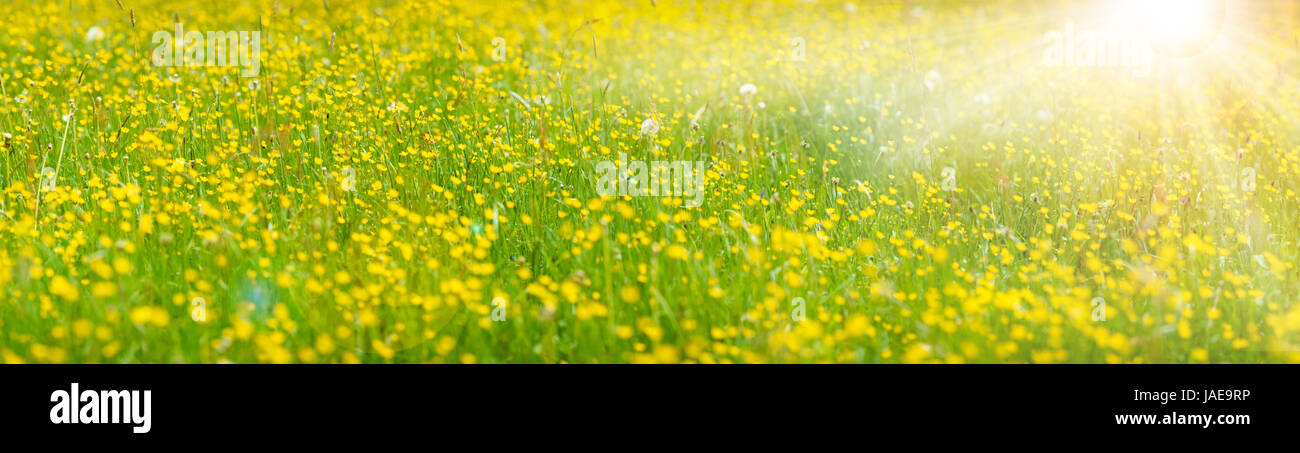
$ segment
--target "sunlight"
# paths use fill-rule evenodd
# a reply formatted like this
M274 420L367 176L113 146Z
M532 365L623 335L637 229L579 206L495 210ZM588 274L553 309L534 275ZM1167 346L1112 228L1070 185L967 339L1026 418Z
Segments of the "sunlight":
M1215 40L1224 22L1225 5L1223 0L1146 0L1135 2L1124 2L1118 6L1118 13L1121 21L1138 27L1146 33L1151 41L1154 50L1161 54L1187 56L1201 52Z

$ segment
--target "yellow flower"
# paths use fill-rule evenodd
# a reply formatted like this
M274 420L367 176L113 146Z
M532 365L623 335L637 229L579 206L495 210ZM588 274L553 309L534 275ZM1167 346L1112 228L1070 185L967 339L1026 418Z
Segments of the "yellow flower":
M631 303L639 301L641 296L640 294L640 290L634 286L629 285L622 288L620 292L620 297L624 302Z
M78 300L80 295L77 290L68 279L60 275L56 275L51 280L49 287L49 292L66 300L72 302Z

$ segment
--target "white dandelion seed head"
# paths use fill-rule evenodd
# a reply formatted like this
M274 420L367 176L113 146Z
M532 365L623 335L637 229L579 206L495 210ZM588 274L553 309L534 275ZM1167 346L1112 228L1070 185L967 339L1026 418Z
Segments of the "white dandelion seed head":
M88 29L84 38L86 42L96 42L102 40L107 36L103 29L98 26L93 26Z
M642 122L640 130L641 135L646 136L655 136L659 130L659 126L657 122L652 118L648 118Z
M742 96L751 96L757 93L757 87L753 84L747 83L740 87L739 91Z
M942 75L938 72L934 70L930 70L926 75L923 82L927 89L934 89L942 80Z

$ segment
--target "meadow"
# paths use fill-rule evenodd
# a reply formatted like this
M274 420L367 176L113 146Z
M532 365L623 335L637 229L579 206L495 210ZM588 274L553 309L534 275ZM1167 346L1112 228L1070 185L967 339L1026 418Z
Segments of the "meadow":
M937 1L322 1L16 1L0 6L6 20L0 50L0 363L1300 363L1300 130L1300 44L1294 4L1267 1L1232 10L1200 53L1096 64L1047 57L1050 32L1086 27L1103 2ZM703 162L704 197L601 195L598 166L621 155L644 161ZM238 65L157 64L154 34L181 25L188 31L258 31L258 74Z

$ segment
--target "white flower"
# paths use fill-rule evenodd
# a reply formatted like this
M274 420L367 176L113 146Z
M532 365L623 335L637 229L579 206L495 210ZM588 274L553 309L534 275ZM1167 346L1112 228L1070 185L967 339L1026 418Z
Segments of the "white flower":
M647 118L641 125L641 135L648 136L655 136L659 130L659 126L656 121L652 118Z
M987 106L991 101L990 96L985 93L979 93L974 97L974 101L979 104Z
M927 89L934 89L942 80L941 74L936 71L932 70L927 73L923 82Z
M756 94L757 90L756 86L752 84L748 83L741 86L739 91L742 96L748 96Z
M93 26L86 31L85 40L87 42L94 42L102 40L106 37L106 33L98 26Z

